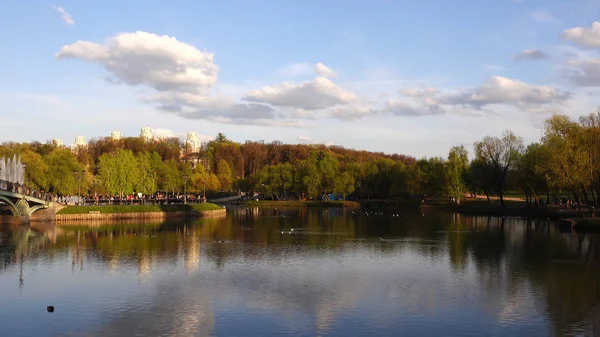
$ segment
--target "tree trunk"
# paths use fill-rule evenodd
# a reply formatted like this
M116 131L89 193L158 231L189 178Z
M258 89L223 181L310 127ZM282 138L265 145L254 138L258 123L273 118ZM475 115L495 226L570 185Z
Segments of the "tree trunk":
M581 188L583 197L585 203L588 207L588 211L590 214L591 217L592 215L592 213L589 200L587 191L584 185L582 184Z

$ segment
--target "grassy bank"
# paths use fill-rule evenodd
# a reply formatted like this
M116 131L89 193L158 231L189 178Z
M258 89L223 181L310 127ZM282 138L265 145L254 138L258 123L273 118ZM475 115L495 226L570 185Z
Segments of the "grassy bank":
M345 201L345 205L343 201L246 201L242 204L250 206L280 207L339 207L358 208L360 207L360 203L353 201Z
M202 204L174 205L120 205L98 206L70 206L62 209L56 214L86 214L91 212L108 213L130 213L153 212L168 212L189 211L193 210L200 211L206 211L222 209L222 207L218 205L210 203L204 203Z

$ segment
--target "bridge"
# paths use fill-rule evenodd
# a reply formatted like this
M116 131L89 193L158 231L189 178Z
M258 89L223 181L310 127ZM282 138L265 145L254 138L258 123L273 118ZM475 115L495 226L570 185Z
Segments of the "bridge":
M22 216L30 216L35 212L50 207L50 194L37 191L23 185L2 180L0 180L0 203L6 205L13 215L17 217Z

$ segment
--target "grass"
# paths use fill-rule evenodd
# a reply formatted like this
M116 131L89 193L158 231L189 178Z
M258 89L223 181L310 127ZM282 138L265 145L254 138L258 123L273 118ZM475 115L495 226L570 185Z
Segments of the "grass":
M192 206L190 207L197 211L207 211L223 209L223 207L215 204L213 203L202 203L200 204L195 204L183 205L186 206Z
M295 207L299 206L306 207L344 207L344 201L245 201L244 204L250 206L268 206L291 207ZM345 201L345 207L354 208L360 208L360 203L353 201Z
M56 214L86 214L90 212L111 213L130 213L153 212L166 212L189 211L193 210L200 211L206 211L222 209L222 207L211 203L206 203L202 204L174 205L120 205L98 206L70 206L62 209Z

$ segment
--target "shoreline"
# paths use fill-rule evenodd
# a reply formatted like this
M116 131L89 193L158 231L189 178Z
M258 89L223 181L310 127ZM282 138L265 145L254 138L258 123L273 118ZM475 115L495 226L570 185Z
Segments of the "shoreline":
M250 200L248 201L240 201L241 205L249 206L270 207L275 207L273 206L282 207L334 207L357 208L361 208L361 203L354 201L300 201L256 201Z
M194 210L190 211L155 212L133 212L111 213L104 213L56 214L53 221L60 225L64 222L91 221L101 221L128 220L161 220L170 219L193 218L199 217L210 218L224 216L226 215L226 209L222 209L198 211Z

